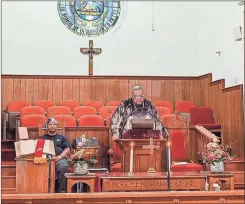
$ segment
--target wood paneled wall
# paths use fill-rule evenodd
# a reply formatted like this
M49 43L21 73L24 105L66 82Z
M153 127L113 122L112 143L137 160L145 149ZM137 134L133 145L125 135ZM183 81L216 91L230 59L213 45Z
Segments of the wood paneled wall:
M58 103L62 100L77 100L81 102L92 99L95 100L101 100L105 102L112 100L121 100L130 97L132 88L136 85L142 85L145 90L145 94L146 98L152 101L161 100L167 100L173 102L174 104L179 100L190 100L199 105L201 105L200 82L198 77L150 77L144 76L140 77L124 76L98 76L86 77L74 76L70 77L64 76L20 76L2 75L2 108L6 109L9 102L13 100L25 99L31 102L38 100L52 100Z
M210 82L210 76L206 78L205 84L210 84L207 86L205 85L206 92L208 93L209 97L204 99L204 105L208 106L213 107L214 113L214 119L217 123L221 123L222 127L223 134L224 144L232 144L234 152L237 157L244 158L244 120L243 97L243 85L238 85L231 87L225 88L225 80L223 79L211 82Z
M137 76L44 76L10 75L2 75L2 110L6 109L9 102L13 100L25 99L31 102L38 100L52 100L58 103L62 100L79 100L81 103L86 100L101 100L105 102L112 100L121 100L130 97L133 86L138 85L142 85L145 90L145 94L146 98L152 101L161 100L166 100L170 101L174 104L179 100L188 100L192 101L198 106L210 106L214 108L214 117L216 122L220 122L223 128L224 142L227 144L236 141L237 148L235 153L239 157L244 158L243 147L244 149L244 132L243 121L244 119L242 85L229 88L224 88L224 80L219 80L212 83L212 73L197 77L191 77Z

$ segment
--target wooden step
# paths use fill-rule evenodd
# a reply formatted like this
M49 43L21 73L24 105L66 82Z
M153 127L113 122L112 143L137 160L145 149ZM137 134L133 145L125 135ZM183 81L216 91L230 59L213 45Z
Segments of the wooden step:
M1 182L1 186L2 190L4 188L15 188L16 186L16 176L2 176L1 178L2 184Z
M1 172L2 176L16 176L16 164L2 164L1 167Z
M1 160L4 161L14 161L16 157L16 154L14 149L2 149L1 154Z
M15 140L2 140L1 142L1 146L2 150L5 149L15 149L15 148L14 144Z
M16 188L3 188L1 189L2 191L1 190L2 194L15 194L16 192Z

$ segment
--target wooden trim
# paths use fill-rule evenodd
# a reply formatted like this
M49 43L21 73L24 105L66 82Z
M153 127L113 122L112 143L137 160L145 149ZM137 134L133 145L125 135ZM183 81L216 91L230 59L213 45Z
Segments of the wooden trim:
M225 93L230 91L239 90L240 88L241 92L241 95L243 95L243 86L244 85L241 84L237 85L225 88L222 89L222 93Z
M216 201L217 203L217 199L221 199L227 201L230 199L230 201L234 201L234 197L237 202L235 203L243 203L244 199L244 190L232 190L228 191L216 191L215 193L211 191L200 191L168 192L164 191L160 192L148 192L140 193L141 196L139 196L139 192L119 192L97 193L84 193L80 194L72 193L61 193L57 194L53 193L33 194L2 194L2 203L8 203L11 201L15 203L18 202L30 201L28 202L37 202L42 200L44 202L50 201L55 202L63 200L70 201L67 203L73 202L76 200L82 202L80 203L87 202L91 203L94 201L102 200L106 203L115 203L115 201L126 201L126 203L133 200L134 203L142 201L142 199L150 201L150 199L155 200L162 201L166 200L170 201L188 201L186 200L193 201L189 203L194 203L198 200L199 202L203 200Z
M7 78L15 79L17 78L34 79L38 78L39 79L126 79L131 80L129 79L141 80L139 79L145 80L143 79L152 80L191 80L195 79L198 80L199 78L198 76L192 77L194 76L114 76L116 75L108 76L98 75L88 76L82 75L84 76L78 75L79 76L73 75L68 75L70 76L64 75L1 75L2 77L2 79Z
M210 78L212 79L212 73L208 73L208 74L201 75L198 77L199 79Z
M222 88L225 88L225 79L218 79L220 80L212 81L210 84L210 86L212 86L216 85L221 84Z

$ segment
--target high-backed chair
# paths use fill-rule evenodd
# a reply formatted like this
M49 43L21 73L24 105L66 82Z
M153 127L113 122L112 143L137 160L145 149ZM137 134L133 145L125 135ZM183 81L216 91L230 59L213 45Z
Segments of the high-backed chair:
M104 121L103 117L102 117L98 115L84 115L80 117L78 121L78 126L104 126Z
M65 106L53 106L48 108L47 116L48 118L53 117L56 115L72 115L72 112L70 108Z
M163 123L168 129L169 135L170 133L171 145L171 152L172 158L171 156L172 162L171 169L173 172L176 171L197 171L202 170L202 165L194 163L191 160L189 152L190 152L189 133L189 120L186 121L182 116L176 113L174 113L174 114L162 116L161 118ZM181 164L175 162L183 162L183 161L188 162L185 164Z
M117 106L118 107L121 103L121 101L108 101L106 104L106 106Z
M154 101L153 104L155 107L166 107L170 109L171 113L175 112L174 111L174 107L172 103L171 102L162 100L163 101Z
M211 132L215 134L220 137L222 137L222 131L221 124L219 123L215 123L213 116L213 109L210 107L192 107L194 108L190 108L190 123L193 125L197 125L202 126L207 129Z
M172 113L172 112L169 108L165 107L161 107L157 106L156 109L159 116L167 115Z
M78 106L80 107L75 107L73 110L73 114L76 119L78 120L81 116L86 115L96 115L97 113L97 111L94 107L90 106Z
M3 121L4 125L5 123L3 131L4 137L3 137L5 140L8 134L11 136L11 139L15 139L16 128L17 124L17 120L20 115L20 112L23 107L31 106L31 104L29 101L25 100L12 100L8 105L7 110L3 112L3 117L5 121Z
M25 106L27 107L23 107L20 112L20 118L21 118L25 115L34 114L45 115L46 112L44 108L37 106Z
M79 107L80 106L80 102L75 100L64 100L60 102L59 105L60 106L64 106L69 107L73 112L73 110L75 107Z
M101 107L105 105L104 104L102 101L96 100L86 100L88 101L84 101L83 104L85 106L90 106L94 107L97 111L98 112Z
M188 154L186 151L185 144L185 132L182 130L173 130L171 134L171 157L173 162L171 166L171 171L174 172L184 172L197 171L201 171L203 170L203 166L200 164L194 163L189 159ZM174 162L187 162L185 163L176 163Z
M30 115L25 115L21 118L20 123L21 126L24 127L43 127L45 124L47 120L47 117L43 115L35 114L28 114Z
M76 127L77 125L77 121L75 117L71 115L57 115L53 117L58 121L60 127Z
M180 101L176 102L176 107L175 105L176 111L183 113L190 113L190 108L195 107L197 106L192 102L190 101Z
M104 120L106 120L109 115L113 115L115 111L117 108L116 106L104 106L100 108L99 111L99 115L103 117Z
M56 106L56 103L54 101L50 100L36 100L38 101L34 101L33 104L35 106L39 106L44 108L47 113L49 107Z

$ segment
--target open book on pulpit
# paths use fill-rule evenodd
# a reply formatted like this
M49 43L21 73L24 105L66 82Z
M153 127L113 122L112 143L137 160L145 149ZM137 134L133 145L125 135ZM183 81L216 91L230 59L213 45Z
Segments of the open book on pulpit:
M35 152L37 141L38 140L21 140L19 141L14 143L15 145L16 158L17 157L24 157L31 154L34 154ZM45 142L43 148L43 154L47 154L55 155L54 142L50 140L45 140ZM46 155L42 155L44 156Z

